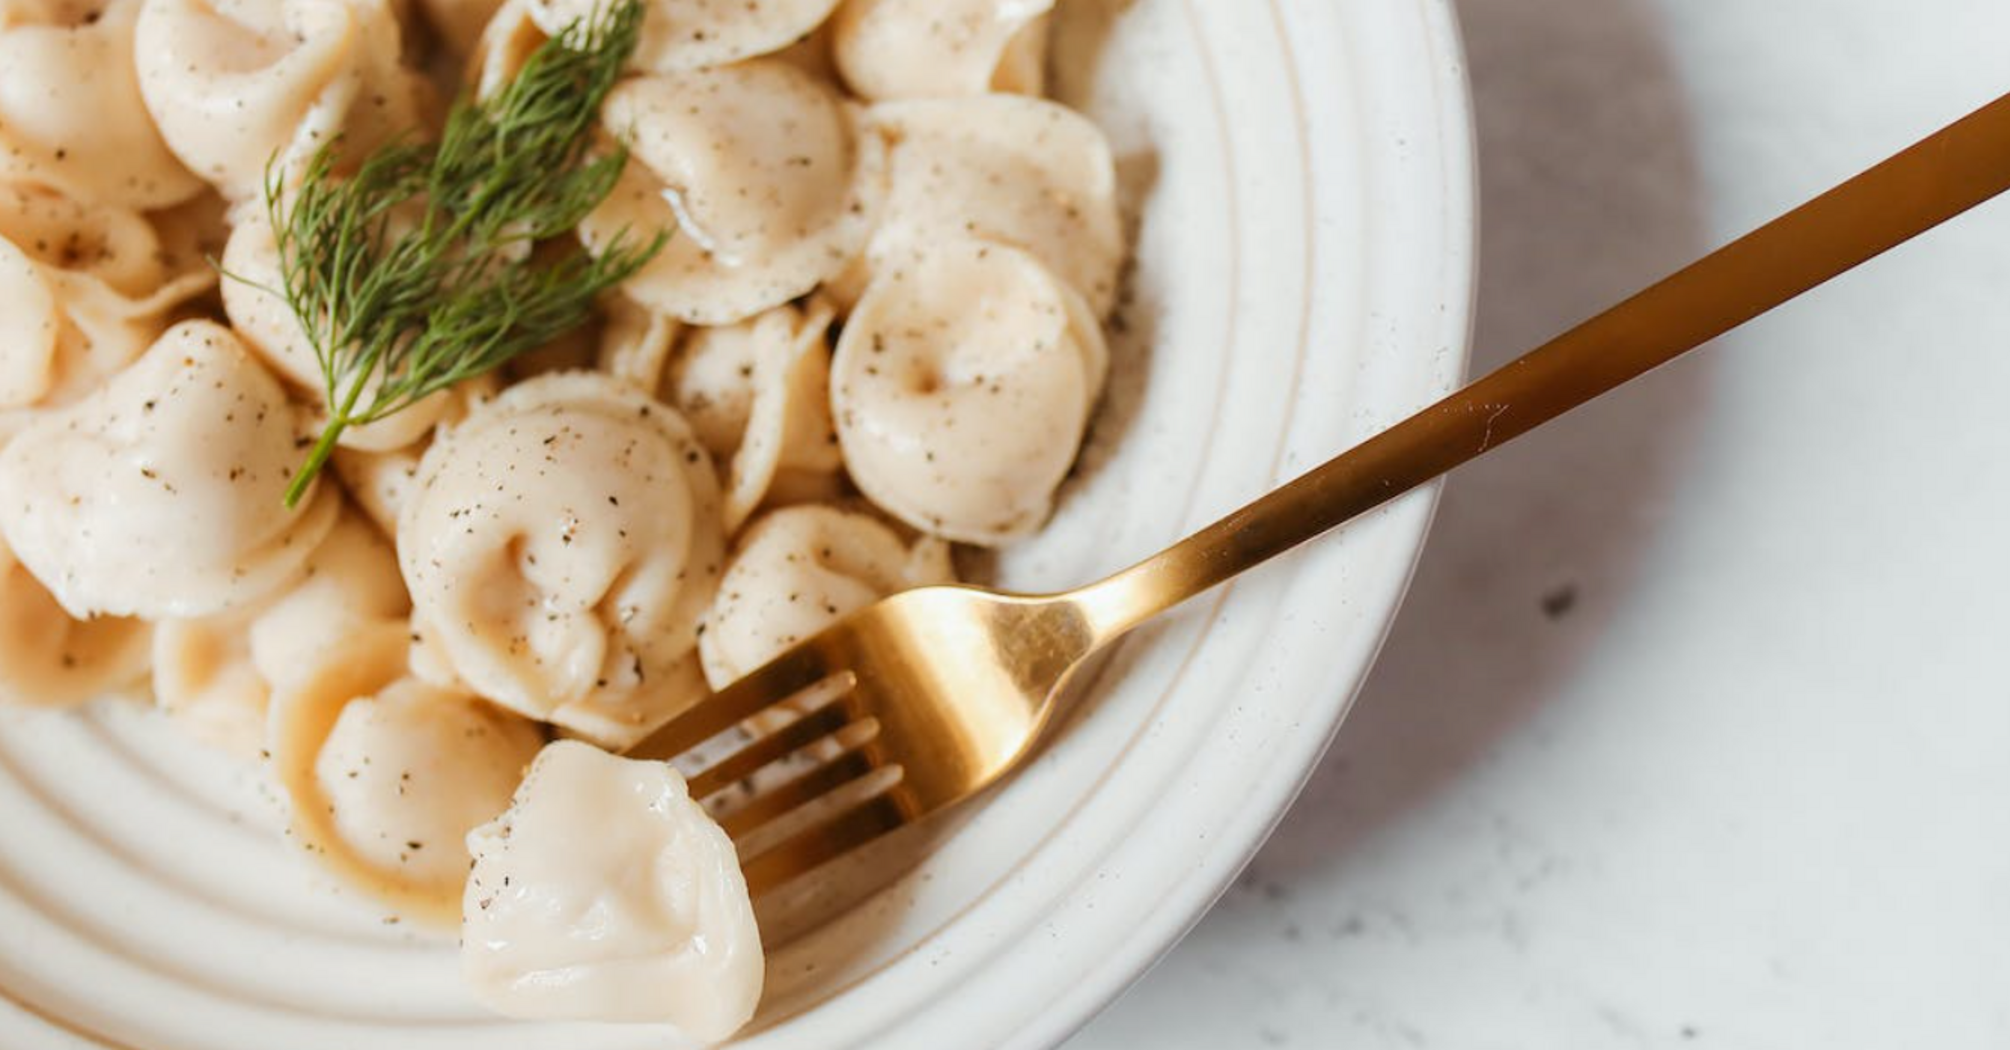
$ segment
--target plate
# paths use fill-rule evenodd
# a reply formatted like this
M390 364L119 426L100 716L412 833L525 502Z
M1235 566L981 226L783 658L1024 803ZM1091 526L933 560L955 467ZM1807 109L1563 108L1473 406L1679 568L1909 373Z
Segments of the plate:
M1469 106L1454 19L1447 0L1065 0L1056 50L1060 93L1109 129L1137 230L1137 262L1116 331L1111 396L1051 529L983 570L1017 589L1061 588L1122 567L1429 402L1461 376L1468 337L1474 228ZM1109 1002L1177 940L1239 871L1288 805L1344 716L1395 611L1428 527L1434 492L1416 493L1131 637L1088 676L1062 731L1022 774L951 821L853 859L827 881L767 909L776 931L767 1002L743 1044L750 1049L1052 1047ZM453 949L317 882L280 841L275 804L253 773L190 745L141 705L105 701L77 718L7 714L0 727L0 1045L13 1050L664 1050L659 1029L510 1023L485 1016L460 986Z

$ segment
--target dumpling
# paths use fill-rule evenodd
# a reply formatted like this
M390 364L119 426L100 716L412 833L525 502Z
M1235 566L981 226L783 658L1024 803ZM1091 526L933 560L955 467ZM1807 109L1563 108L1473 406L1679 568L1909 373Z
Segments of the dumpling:
M826 339L836 316L829 304L815 299L804 307L782 306L737 325L693 330L670 367L663 391L666 400L683 412L702 442L728 468L725 498L726 529L733 533L770 497L791 501L833 496L842 462L829 405L830 352Z
M877 278L844 329L833 364L833 400L844 457L856 484L874 503L918 530L979 545L1003 545L1037 530L1050 513L1053 495L1073 463L1107 368L1107 352L1097 318L1078 294L1029 253L979 241L944 245L917 266Z
M0 6L0 182L30 183L50 187L84 201L146 210L166 207L195 196L203 186L169 150L142 103L134 59L135 22L140 12L140 0L12 0Z
M384 0L143 0L136 40L141 94L173 153L235 202L257 197L264 191L269 165L303 162L315 149L341 136L347 156L358 156L394 137L421 127L427 102L423 80L400 63L402 46L395 13Z
M242 757L255 757L264 746L270 695L300 679L326 651L346 651L352 638L391 621L402 631L409 606L393 548L368 520L348 511L307 561L302 582L253 607L195 620L167 620L155 625L152 680L156 701L195 735Z
M832 18L834 55L846 83L859 95L872 100L979 95L993 91L1037 96L1043 93L1051 0L846 0Z
M310 859L346 885L379 900L404 917L441 928L455 924L470 865L467 833L502 811L545 738L534 724L462 692L422 682L404 675L404 625L386 622L352 638L346 650L327 653L311 670L274 695L270 741L273 770L290 810L289 833Z
M331 463L351 499L384 534L395 539L402 510L417 482L420 464L434 437L430 432L421 440L382 452L354 447L338 447ZM495 398L501 389L493 374L466 380L451 390L452 399L436 425L444 428L465 418L475 407Z
M596 356L596 369L649 391L656 391L684 327L680 321L643 306L620 292L608 295L603 305L604 320L600 330Z
M367 452L350 449L337 449L331 464L351 498L361 510L386 536L395 538L402 508L417 485L419 468L429 444L419 444L388 452Z
M443 669L485 698L616 747L640 738L704 694L695 652L697 624L716 587L724 556L723 518L712 463L679 414L627 384L592 372L545 376L512 388L453 428L427 452L399 522L398 554L415 606L414 626L421 639L414 665L439 678Z
M661 73L685 71L724 65L782 50L812 32L830 15L838 0L655 0L644 0L644 18L640 43L630 64L637 70ZM592 17L605 0L529 0L528 14L546 34L556 35L571 23Z
M214 272L201 256L197 235L179 232L171 239L145 215L129 207L94 203L45 186L26 183L0 183L0 234L43 266L94 278L126 297L137 298L151 294L166 284L201 273L206 281L214 281ZM159 215L178 219L198 207L192 203Z
M872 108L874 123L891 144L890 184L883 217L864 260L836 281L836 294L854 299L871 275L913 269L936 246L958 237L992 241L1030 251L1087 299L1097 317L1106 317L1114 305L1126 248L1116 196L1114 160L1103 132L1084 116L1057 103L1014 95L985 96L887 103Z
M74 619L61 608L37 579L0 542L0 703L45 707L78 705L143 681L147 671L151 632L146 622L125 618Z
M578 742L560 741L541 751L506 813L467 837L474 862L463 905L462 970L478 1001L507 1016L526 1019L666 1023L709 1043L728 1038L752 1017L762 991L766 964L749 892L732 841L689 795L685 780L667 763L619 758Z
M0 412L65 405L80 399L139 356L164 330L169 310L211 286L215 275L208 269L173 271L166 264L166 251L152 224L128 208L85 204L50 190L26 186L0 186Z
M282 498L302 454L300 418L275 379L263 371L228 328L196 320L170 328L135 364L76 405L38 417L0 455L0 530L19 558L74 617L107 614L161 619L203 617L254 602L292 581L337 520L341 501L316 485L297 510L287 510Z
M651 391L681 412L716 462L726 467L725 514L728 534L738 529L765 501L795 502L832 497L838 489L842 459L829 409L829 336L836 311L822 298L777 307L735 325L689 328L617 296L601 338L598 369Z
M724 687L847 615L895 592L954 581L948 544L926 536L911 545L873 516L825 505L804 505L777 510L756 521L741 538L706 620L700 643L707 680L716 690Z
M877 137L858 135L856 113L834 90L787 61L760 59L721 69L631 79L612 92L603 111L603 125L633 150L618 187L581 225L582 240L595 253L624 233L633 238L672 228L677 232L665 249L624 285L625 294L647 306L692 324L731 324L800 297L845 268L864 247L883 186L883 146Z

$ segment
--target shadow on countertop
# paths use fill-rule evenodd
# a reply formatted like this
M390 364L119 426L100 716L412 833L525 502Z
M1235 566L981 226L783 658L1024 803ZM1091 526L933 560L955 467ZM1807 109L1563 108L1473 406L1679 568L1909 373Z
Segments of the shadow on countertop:
M1392 826L1487 756L1494 742L1530 717L1570 678L1618 608L1681 468L1706 400L1708 358L1687 359L1466 469L1450 482L1413 588L1369 683L1323 766L1238 887L1269 893L1307 869L1342 863L1369 837ZM1467 0L1460 4L1474 81L1481 162L1481 267L1473 376L1485 372L1703 253L1699 186L1679 77L1662 52L1654 14L1636 0L1591 4L1572 0Z

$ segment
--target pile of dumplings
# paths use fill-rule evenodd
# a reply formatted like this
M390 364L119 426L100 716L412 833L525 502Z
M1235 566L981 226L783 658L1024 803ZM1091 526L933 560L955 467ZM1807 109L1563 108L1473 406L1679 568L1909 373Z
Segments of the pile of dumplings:
M396 137L437 129L449 92L421 70L457 69L467 91L494 92L546 38L595 12L597 0L0 0L0 699L57 708L140 687L192 735L267 768L306 856L398 915L456 924L471 901L469 833L502 814L562 825L536 783L669 776L613 757L677 713L842 615L900 589L952 580L951 544L1005 546L1041 528L1083 439L1109 367L1103 334L1126 253L1108 144L1092 122L1042 97L1050 0L646 0L642 44L603 110L601 134L632 152L618 187L576 232L589 252L629 231L675 230L666 249L602 304L596 323L514 363L344 435L333 465L294 511L281 498L324 419L321 364L283 300L265 188L333 140L350 162ZM634 1017L633 992L590 991L519 1007L534 1016ZM753 1001L713 995L673 1019L710 1038L743 1023ZM718 942L754 936L741 885L738 907L712 908ZM606 889L645 942L664 908ZM471 967L505 990L538 968L504 957ZM638 825L614 832L616 853L669 840ZM758 942L723 967L759 988ZM721 836L692 862L731 870Z

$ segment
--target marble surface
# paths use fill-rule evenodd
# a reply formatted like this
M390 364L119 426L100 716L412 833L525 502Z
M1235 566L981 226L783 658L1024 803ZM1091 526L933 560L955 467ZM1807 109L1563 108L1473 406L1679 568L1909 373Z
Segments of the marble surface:
M1995 1048L2010 1042L2010 710L2010 203L2002 200L1454 478L1412 596L1356 713L1296 808L1235 889L1157 970L1070 1044L1069 1050L1453 1047ZM1485 215L1478 365L1489 366L2010 88L2010 5L1992 0L1464 0L1479 114Z

